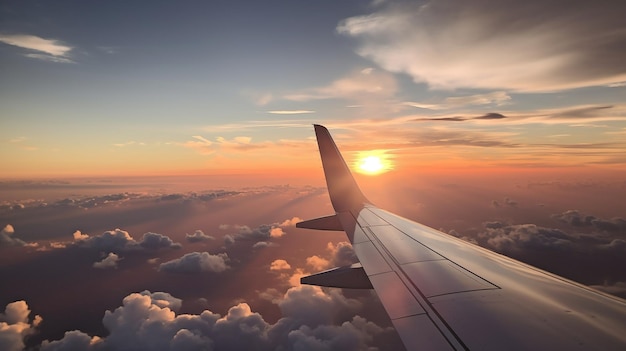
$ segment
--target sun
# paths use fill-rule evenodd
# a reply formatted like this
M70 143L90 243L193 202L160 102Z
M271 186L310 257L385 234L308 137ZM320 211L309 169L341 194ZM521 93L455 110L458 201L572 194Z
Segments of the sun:
M379 173L384 167L380 158L376 156L369 156L364 158L360 161L359 168L363 171L367 173Z
M356 171L363 174L374 175L380 174L388 171L392 168L391 163L387 157L383 153L379 152L371 152L362 152L357 159L356 166Z

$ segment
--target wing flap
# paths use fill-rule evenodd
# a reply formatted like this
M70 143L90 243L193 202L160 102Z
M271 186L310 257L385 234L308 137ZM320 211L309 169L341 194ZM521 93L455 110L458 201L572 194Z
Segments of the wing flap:
M309 220L303 221L296 223L296 228L302 228L319 230L336 231L344 231L343 227L338 219L336 215L332 215Z
M362 266L358 263L350 266L338 267L301 278L301 283L303 284L330 287L360 289L372 289L373 287Z

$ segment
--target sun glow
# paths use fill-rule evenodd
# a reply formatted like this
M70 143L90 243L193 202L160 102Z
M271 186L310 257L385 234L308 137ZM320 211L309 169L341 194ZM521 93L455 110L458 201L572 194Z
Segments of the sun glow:
M393 168L391 162L385 154L381 151L369 151L360 153L357 159L356 164L356 171L363 174L374 175L380 174L388 171Z

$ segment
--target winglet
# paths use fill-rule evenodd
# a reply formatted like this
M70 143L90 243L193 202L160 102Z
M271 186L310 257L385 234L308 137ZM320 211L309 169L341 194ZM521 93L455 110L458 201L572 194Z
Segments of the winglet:
M365 204L369 202L362 193L355 181L350 171L329 132L324 126L318 125L314 125L316 135L325 175L328 190L333 207L336 212L342 212L360 208Z

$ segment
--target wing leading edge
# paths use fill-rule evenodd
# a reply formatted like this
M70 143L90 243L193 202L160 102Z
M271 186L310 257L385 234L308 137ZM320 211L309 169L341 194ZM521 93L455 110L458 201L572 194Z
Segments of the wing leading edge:
M407 349L412 350L527 350L531 349L552 350L618 350L626 348L626 301L597 291L490 251L380 209L371 204L361 192L327 129L319 125L314 125L328 188L335 215L298 223L299 228L346 231L361 264L333 269L302 278L302 283L345 288L374 288Z

